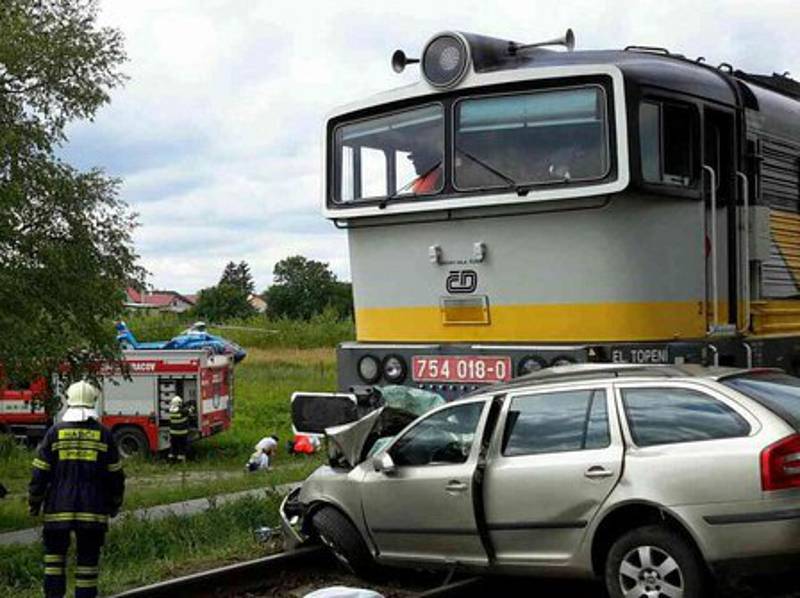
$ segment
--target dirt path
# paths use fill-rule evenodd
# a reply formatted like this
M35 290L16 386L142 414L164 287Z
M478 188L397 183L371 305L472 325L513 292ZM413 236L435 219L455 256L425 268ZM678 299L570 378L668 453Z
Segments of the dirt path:
M177 482L189 484L213 481L225 480L235 478L241 478L244 474L244 466L240 469L206 469L179 471L171 471L161 474L134 476L126 477L126 488L156 486L164 484ZM302 469L308 465L304 462L292 462L275 465L282 472ZM269 472L258 471L253 475L261 475Z

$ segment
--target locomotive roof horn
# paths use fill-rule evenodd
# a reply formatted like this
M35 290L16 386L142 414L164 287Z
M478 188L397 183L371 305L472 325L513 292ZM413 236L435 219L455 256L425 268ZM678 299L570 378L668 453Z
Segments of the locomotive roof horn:
M570 52L574 51L575 45L575 36L572 29L568 28L563 36L542 42L527 44L518 44L514 42L509 42L509 53L513 55L535 48L554 45L563 45Z
M391 60L392 69L397 73L402 73L407 65L421 62L419 58L411 58L407 57L403 50L398 49L393 54Z

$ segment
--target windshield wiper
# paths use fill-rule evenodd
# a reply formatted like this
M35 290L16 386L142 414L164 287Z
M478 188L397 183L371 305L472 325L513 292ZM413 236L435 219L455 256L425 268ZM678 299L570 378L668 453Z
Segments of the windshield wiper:
M493 166L487 162L468 152L457 146L454 149L472 161L504 180L507 184L507 188L512 189L521 197L527 196L530 191L537 185L533 184L522 184L518 183L511 177ZM571 179L568 174L562 176L562 180L559 182L569 183ZM551 175L554 175L551 165Z
M513 178L499 170L490 164L483 160L466 151L459 146L455 146L455 150L475 163L481 166L506 182L508 187L516 189L520 186L518 184Z
M386 208L387 205L397 199L401 199L406 195L405 191L415 183L424 179L431 174L442 165L442 160L440 160L427 170L399 188L396 192L380 201L378 208L382 210Z

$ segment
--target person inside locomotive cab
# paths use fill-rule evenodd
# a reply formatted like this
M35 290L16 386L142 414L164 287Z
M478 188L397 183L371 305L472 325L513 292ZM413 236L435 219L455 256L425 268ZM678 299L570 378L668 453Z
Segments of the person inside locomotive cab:
M411 192L415 195L422 195L434 193L441 188L443 173L441 154L441 150L434 147L427 146L423 146L410 153L408 157L414 167L417 177L410 185Z

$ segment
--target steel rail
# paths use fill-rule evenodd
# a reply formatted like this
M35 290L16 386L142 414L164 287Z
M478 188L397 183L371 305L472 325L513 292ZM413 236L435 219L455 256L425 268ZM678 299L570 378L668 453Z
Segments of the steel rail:
M190 596L195 598L229 596L248 591L257 591L261 588L269 589L270 580L279 581L281 577L287 573L295 573L305 570L317 573L321 570L330 570L338 566L322 546L313 546L280 553L273 555L200 572L136 588L115 595L111 598L172 598ZM482 584L483 578L471 577L453 581L447 580L442 584L415 594L421 598L442 598L473 595L469 590L477 590Z
M265 580L282 573L296 571L311 565L317 567L326 561L326 554L323 548L318 546L298 549L227 566L213 569L129 590L116 595L111 598L172 598L188 596L198 597L209 596L220 596L220 589L224 589L224 595L229 595L237 591L243 591L264 585Z

